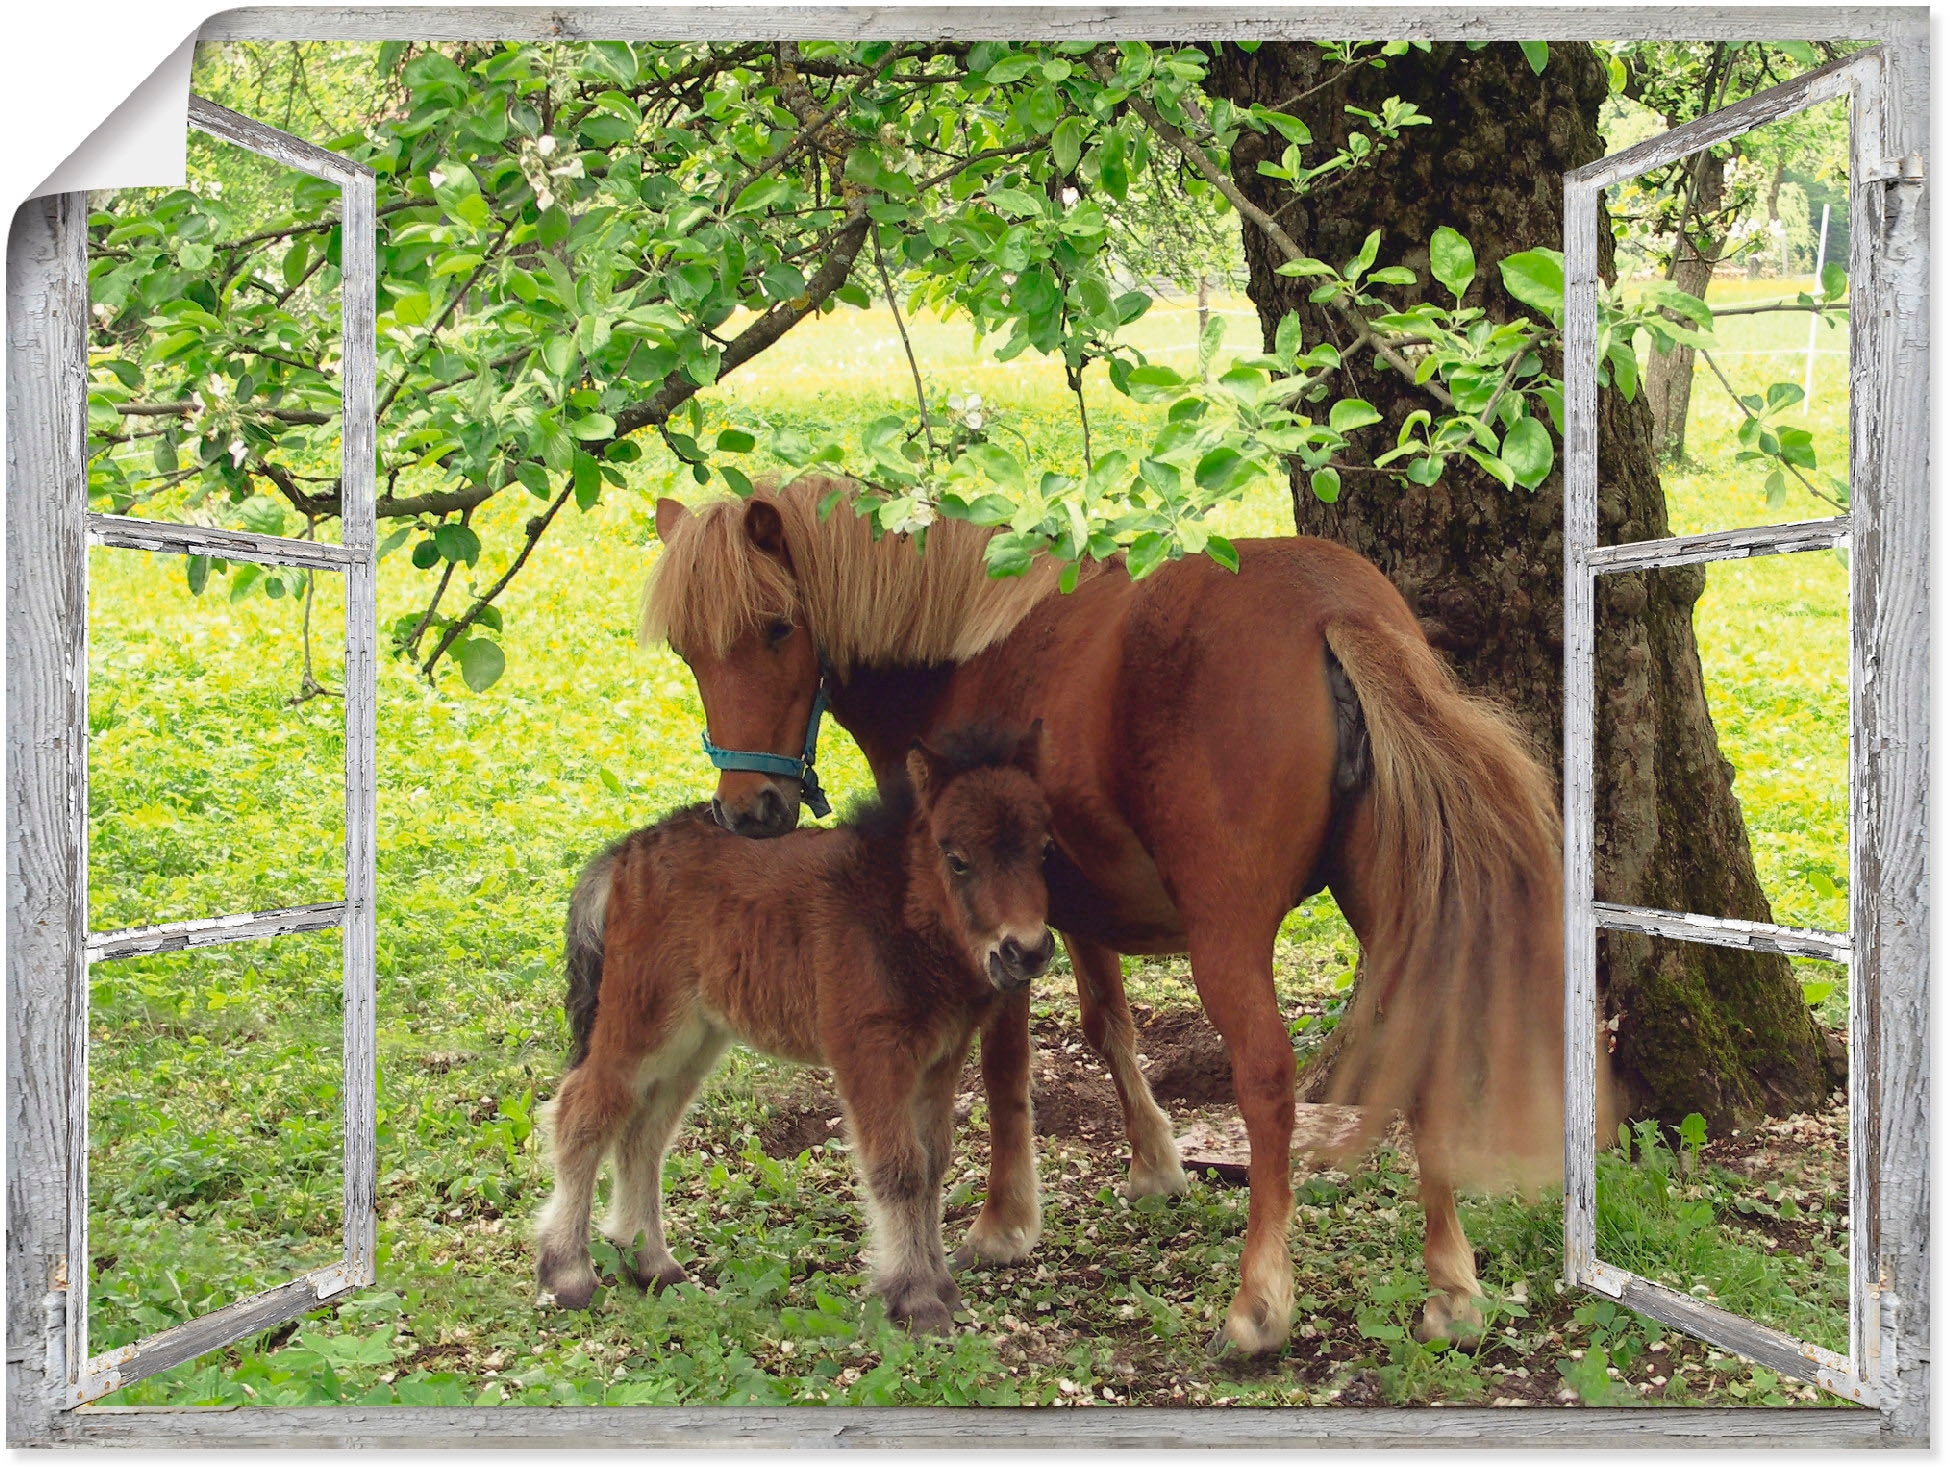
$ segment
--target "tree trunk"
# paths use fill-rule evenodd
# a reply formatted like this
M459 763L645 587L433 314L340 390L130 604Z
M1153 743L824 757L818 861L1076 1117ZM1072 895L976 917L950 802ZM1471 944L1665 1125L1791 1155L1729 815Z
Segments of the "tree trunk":
M1254 53L1220 47L1211 87L1239 103L1291 104L1324 149L1341 145L1353 121L1345 103L1377 110L1390 94L1414 101L1437 122L1407 131L1374 165L1281 214L1282 221L1310 253L1340 266L1375 228L1384 231L1379 260L1428 271L1428 238L1439 224L1459 229L1473 243L1480 268L1467 299L1498 317L1515 313L1495 263L1507 253L1561 243L1562 173L1603 153L1596 120L1606 89L1601 67L1587 46L1553 45L1545 73L1534 76L1516 45L1439 45L1345 75L1312 44L1267 44ZM1725 916L1768 920L1741 817L1706 705L1691 615L1706 578L1698 567L1600 580L1597 893L1601 898ZM1429 488L1376 472L1347 476L1339 504L1323 506L1295 474L1296 528L1350 545L1391 576L1465 682L1511 703L1556 764L1561 743L1562 553L1560 473L1535 492L1509 491L1462 463ZM1602 937L1600 984L1625 1097L1633 1111L1673 1119L1698 1110L1719 1126L1817 1104L1827 1091L1825 1050L1785 959L1611 933ZM1647 404L1606 390L1601 397L1601 537L1624 542L1668 533ZM1250 291L1269 339L1286 311L1301 311L1308 340L1345 340L1341 324L1307 302L1310 281L1276 275L1279 256L1251 224L1244 227ZM1370 448L1385 448L1408 412L1434 405L1398 376L1352 351L1345 362L1348 392L1368 397L1385 414ZM1246 133L1233 152L1232 175L1260 206L1274 210L1293 196L1254 168L1284 144ZM1603 267L1611 272L1610 236L1602 229Z
M1706 221L1717 219L1723 206L1726 166L1722 158L1710 150L1696 156L1699 167L1692 172L1669 276L1678 290L1703 301L1724 241ZM1684 457L1696 353L1692 347L1678 346L1668 354L1651 351L1645 368L1645 394L1654 424L1654 441L1657 453L1677 460Z

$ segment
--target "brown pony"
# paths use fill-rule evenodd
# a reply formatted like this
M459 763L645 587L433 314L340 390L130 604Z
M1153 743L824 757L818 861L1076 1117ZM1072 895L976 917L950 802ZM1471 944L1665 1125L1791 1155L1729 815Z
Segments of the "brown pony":
M646 588L640 638L668 641L695 673L711 738L725 748L799 755L818 688L884 783L897 777L910 740L979 715L1045 725L1042 775L1059 850L1048 868L1052 916L1074 964L1085 1035L1113 1076L1131 1145L1130 1193L1179 1192L1186 1184L1169 1126L1141 1075L1117 955L1187 952L1201 1005L1226 1042L1250 1145L1251 1198L1240 1285L1217 1340L1253 1353L1278 1346L1290 1330L1294 1051L1275 996L1271 956L1284 913L1327 886L1363 945L1365 973L1334 1077L1334 1097L1366 1107L1365 1143L1393 1109L1408 1112L1417 1140L1431 1297L1419 1325L1424 1337L1468 1337L1480 1323L1474 1257L1457 1219L1452 1186L1555 1178L1560 1160L1562 987L1559 832L1553 793L1538 758L1502 712L1459 691L1395 587L1355 552L1309 536L1240 542L1237 574L1194 556L1133 582L1118 561L1086 572L1073 592L1054 595L1058 566L1041 560L1019 579L990 579L982 557L989 532L955 521L931 526L924 553L902 536L873 537L842 483L812 479L691 510L668 500L656 506L662 550ZM983 1031L982 1060L993 1137L988 1197L958 1258L1021 1259L1039 1237L1039 1209L1029 1124L1028 1005L1000 1003ZM719 778L713 810L729 829L763 836L792 828L799 814L799 780L733 769ZM817 506L837 488L843 499L823 518Z
M834 1073L873 1218L876 1287L893 1319L921 1330L947 1330L960 1301L940 1243L941 1184L950 1160L957 1082L977 1027L1005 994L1021 994L1054 956L1042 870L1049 839L1049 808L1036 782L1038 727L1023 735L972 729L911 748L902 782L839 829L801 832L764 845L728 834L695 806L623 838L586 867L571 900L566 940L573 1064L550 1110L557 1187L537 1226L540 1301L580 1310L597 1288L587 1242L596 1175L605 1152L614 1150L617 1176L607 1235L626 1254L643 1238L630 1267L640 1287L661 1287L684 1279L661 1228L661 1166L669 1143L699 1084L731 1040Z

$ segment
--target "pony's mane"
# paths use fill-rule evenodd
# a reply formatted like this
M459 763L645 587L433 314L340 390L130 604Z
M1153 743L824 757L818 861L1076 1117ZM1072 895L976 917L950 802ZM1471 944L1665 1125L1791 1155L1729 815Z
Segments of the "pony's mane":
M679 647L722 655L744 632L772 619L804 620L831 666L843 673L856 666L922 665L967 660L1007 634L1056 586L1061 564L1042 555L1020 577L990 577L983 554L994 530L951 519L930 525L922 554L907 534L875 537L853 503L855 486L847 481L810 475L783 487L760 485L751 496L779 509L792 572L751 545L744 531L745 499L726 499L695 506L680 520L656 561L644 591L638 638L645 646L666 640ZM823 519L818 506L838 490L840 496Z

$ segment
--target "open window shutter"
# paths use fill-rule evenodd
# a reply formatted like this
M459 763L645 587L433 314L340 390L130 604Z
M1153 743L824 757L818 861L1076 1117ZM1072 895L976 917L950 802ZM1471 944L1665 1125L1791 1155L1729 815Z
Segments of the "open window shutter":
M65 1362L66 1404L76 1406L297 1316L338 1294L372 1283L375 1277L376 1076L375 1071L375 719L376 695L375 515L375 182L366 167L194 96L189 123L207 134L338 186L341 198L342 404L342 541L341 545L87 512L86 536L95 543L131 549L307 568L345 576L345 861L344 900L87 935L78 993L69 1113L73 1138L67 1190L68 1248L59 1308L50 1312L50 1358ZM187 948L335 928L340 929L343 960L343 1256L338 1262L125 1346L91 1357L88 1346L87 963ZM85 651L74 669L83 691L71 739L86 747ZM87 810L85 760L78 773L80 813ZM80 912L86 913L84 861Z
M1881 1243L1880 1164L1889 1155L1881 1093L1882 1033L1890 1008L1888 923L1906 904L1911 873L1891 869L1888 801L1891 752L1922 742L1907 705L1878 681L1891 673L1878 639L1892 636L1893 535L1911 512L1901 501L1912 488L1887 470L1878 431L1879 375L1892 371L1883 314L1893 281L1886 257L1887 187L1905 171L1883 148L1885 65L1881 48L1854 53L1793 81L1584 167L1566 178L1565 756L1567 1005L1566 1280L1783 1374L1812 1382L1868 1406L1884 1405L1893 1328L1889 1251ZM1598 236L1604 189L1810 107L1848 97L1851 121L1851 506L1835 518L1603 547L1598 540ZM1848 965L1851 1015L1850 1350L1844 1355L1807 1343L1607 1263L1597 1254L1595 1216L1596 953L1600 929L1824 959ZM1598 577L1625 572L1827 547L1850 550L1851 704L1850 932L1826 932L1595 901L1595 588Z

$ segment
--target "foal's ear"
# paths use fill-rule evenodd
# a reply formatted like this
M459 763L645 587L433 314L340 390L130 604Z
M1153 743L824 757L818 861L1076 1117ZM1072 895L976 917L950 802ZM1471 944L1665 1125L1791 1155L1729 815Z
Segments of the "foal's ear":
M685 506L676 500L660 497L655 503L654 520L656 532L661 541L669 543L677 528L688 512Z
M906 770L911 785L918 799L923 805L927 805L940 784L940 756L918 737L912 742L906 758Z
M1012 756L1012 764L1034 778L1038 777L1043 741L1042 730L1043 720L1039 718L1032 722L1021 738Z
M778 508L770 502L754 499L747 503L744 518L745 530L749 540L759 551L782 561L787 559L783 524Z

